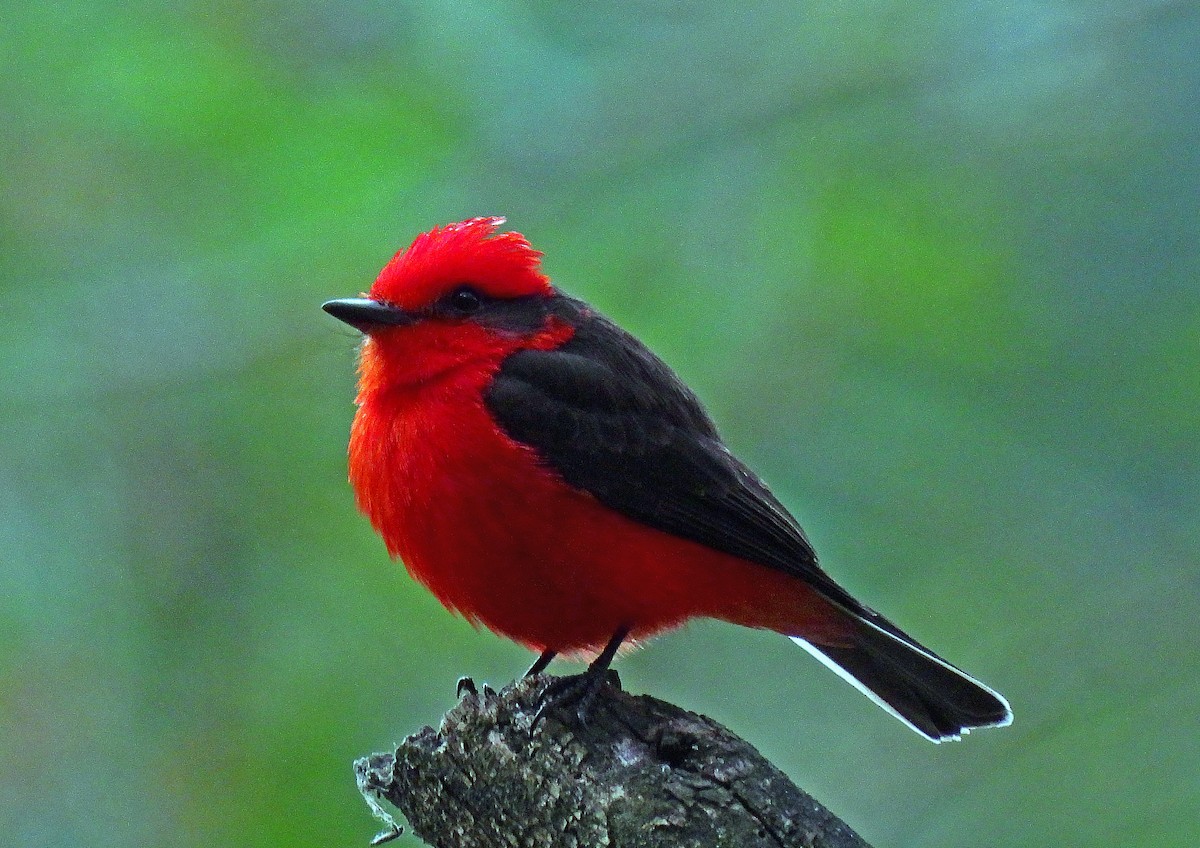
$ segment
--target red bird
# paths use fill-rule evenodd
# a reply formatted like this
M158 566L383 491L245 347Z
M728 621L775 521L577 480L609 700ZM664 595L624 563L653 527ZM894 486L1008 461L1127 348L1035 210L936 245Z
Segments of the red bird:
M945 661L850 595L822 570L799 524L758 477L729 452L695 394L648 348L588 305L559 291L540 270L540 255L519 232L496 233L504 218L476 218L424 232L385 266L367 297L327 301L326 312L364 332L356 413L349 443L349 473L358 503L395 557L448 608L542 654L529 673L541 672L556 654L599 653L583 677L587 691L576 700L586 707L621 643L646 639L696 616L784 633L921 735L938 742L978 727L1007 725L1012 715L1004 698Z

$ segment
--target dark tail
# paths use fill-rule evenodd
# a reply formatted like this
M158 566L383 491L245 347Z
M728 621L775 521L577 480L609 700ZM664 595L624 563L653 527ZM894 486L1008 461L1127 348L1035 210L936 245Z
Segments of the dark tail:
M815 644L796 637L792 639L890 713L930 740L936 742L955 739L975 728L1007 726L1012 720L1011 708L1002 696L942 659L880 617L872 621L850 612L846 612L855 624L849 644L840 646Z

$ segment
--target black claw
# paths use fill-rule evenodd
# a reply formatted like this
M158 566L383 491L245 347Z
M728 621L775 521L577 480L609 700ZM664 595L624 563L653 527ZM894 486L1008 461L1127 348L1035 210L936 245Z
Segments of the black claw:
M607 681L604 675L591 676L587 673L556 678L543 691L540 699L541 703L533 719L531 730L535 729L551 711L561 710L566 716L575 719L571 723L577 722L579 727L586 727L592 704L599 691Z
M460 700L463 696L464 692L474 695L478 694L473 678L466 676L461 676L456 683L456 697Z
M540 704L534 716L530 730L534 731L551 710L568 706L573 700L578 701L578 696L574 694L584 676L581 674L564 677L556 678L544 689L539 698Z

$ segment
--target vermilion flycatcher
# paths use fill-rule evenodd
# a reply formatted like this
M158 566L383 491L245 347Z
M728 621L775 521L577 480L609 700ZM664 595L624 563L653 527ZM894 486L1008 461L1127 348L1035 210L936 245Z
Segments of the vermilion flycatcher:
M1012 715L1003 697L948 663L846 592L822 570L799 524L759 478L727 449L696 396L655 354L590 306L557 290L540 270L540 255L519 232L496 233L502 218L477 218L424 232L386 265L366 297L327 301L325 311L364 332L357 407L349 445L350 476L359 504L391 552L449 608L542 654L529 673L541 672L556 654L599 653L583 678L585 706L622 642L641 640L695 617L708 617L783 633L923 736L938 742L977 727L1007 725Z

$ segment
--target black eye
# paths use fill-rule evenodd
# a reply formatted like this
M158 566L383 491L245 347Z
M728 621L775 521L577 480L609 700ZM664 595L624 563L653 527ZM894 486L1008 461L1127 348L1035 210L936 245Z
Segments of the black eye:
M482 305L481 297L475 290L468 286L462 286L452 293L449 298L449 304L452 310L459 314L470 314L476 312Z

